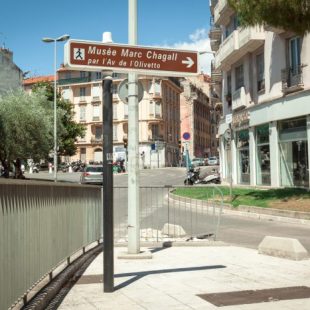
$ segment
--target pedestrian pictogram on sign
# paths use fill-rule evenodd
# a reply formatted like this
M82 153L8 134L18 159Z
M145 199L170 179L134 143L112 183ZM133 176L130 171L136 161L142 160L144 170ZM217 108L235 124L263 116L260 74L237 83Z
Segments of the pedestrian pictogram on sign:
M172 49L166 49L155 47L134 46L85 41L73 40L69 40L65 46L65 65L73 70L90 71L112 70L112 71L125 73L132 72L154 75L171 76L197 75L198 71L198 52Z
M85 60L85 49L81 48L74 48L74 59L77 60Z

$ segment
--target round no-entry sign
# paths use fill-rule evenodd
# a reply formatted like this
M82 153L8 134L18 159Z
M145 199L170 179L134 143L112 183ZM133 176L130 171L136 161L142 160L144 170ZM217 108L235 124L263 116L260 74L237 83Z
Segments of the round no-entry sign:
M188 132L184 132L183 135L183 139L185 140L189 140L190 138L190 133Z

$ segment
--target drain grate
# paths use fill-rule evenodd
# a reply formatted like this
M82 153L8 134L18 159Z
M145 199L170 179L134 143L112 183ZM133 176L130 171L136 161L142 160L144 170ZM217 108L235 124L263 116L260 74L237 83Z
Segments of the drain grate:
M305 298L310 298L310 287L302 286L297 286L295 287L290 287L269 289L257 290L250 290L229 292L206 294L200 294L196 296L198 296L214 305L219 307L224 306L237 305L267 302L282 300L300 299Z
M80 277L76 284L88 284L103 283L103 275L97 274L93 275L84 275Z

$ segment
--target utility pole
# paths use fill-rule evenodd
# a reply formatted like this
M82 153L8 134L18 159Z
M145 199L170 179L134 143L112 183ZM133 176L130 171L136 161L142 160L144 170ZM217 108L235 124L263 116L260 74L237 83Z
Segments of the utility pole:
M140 209L139 188L139 121L138 98L138 78L136 73L129 72L128 75L128 254L136 254L140 253L140 232L139 213ZM137 0L129 0L129 14L128 18L129 40L129 44L133 46L137 44Z

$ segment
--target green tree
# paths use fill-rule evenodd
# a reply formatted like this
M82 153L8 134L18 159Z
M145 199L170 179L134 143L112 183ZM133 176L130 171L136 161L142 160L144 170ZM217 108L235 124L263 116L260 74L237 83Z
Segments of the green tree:
M19 89L8 93L0 98L0 160L2 164L6 169L6 176L8 174L8 170L13 160L15 160L16 172L16 177L23 177L20 168L20 160L31 158L36 161L42 158L47 158L53 144L52 128L53 112L43 91L31 94L27 94L23 90ZM64 130L60 126L60 131Z
M56 97L56 105L62 116L58 119L64 128L65 130L58 134L58 145L59 149L58 151L58 155L67 156L72 156L76 154L76 144L78 137L84 137L85 133L85 126L77 123L73 120L74 116L73 106L68 100L64 100L59 92L57 92ZM47 82L41 82L34 85L32 90L35 92L44 89L47 98L51 105L54 101L54 89L53 85Z
M229 4L234 8L238 15L241 26L252 26L257 24L264 25L268 25L297 33L298 35L303 35L310 31L310 0L228 0Z

